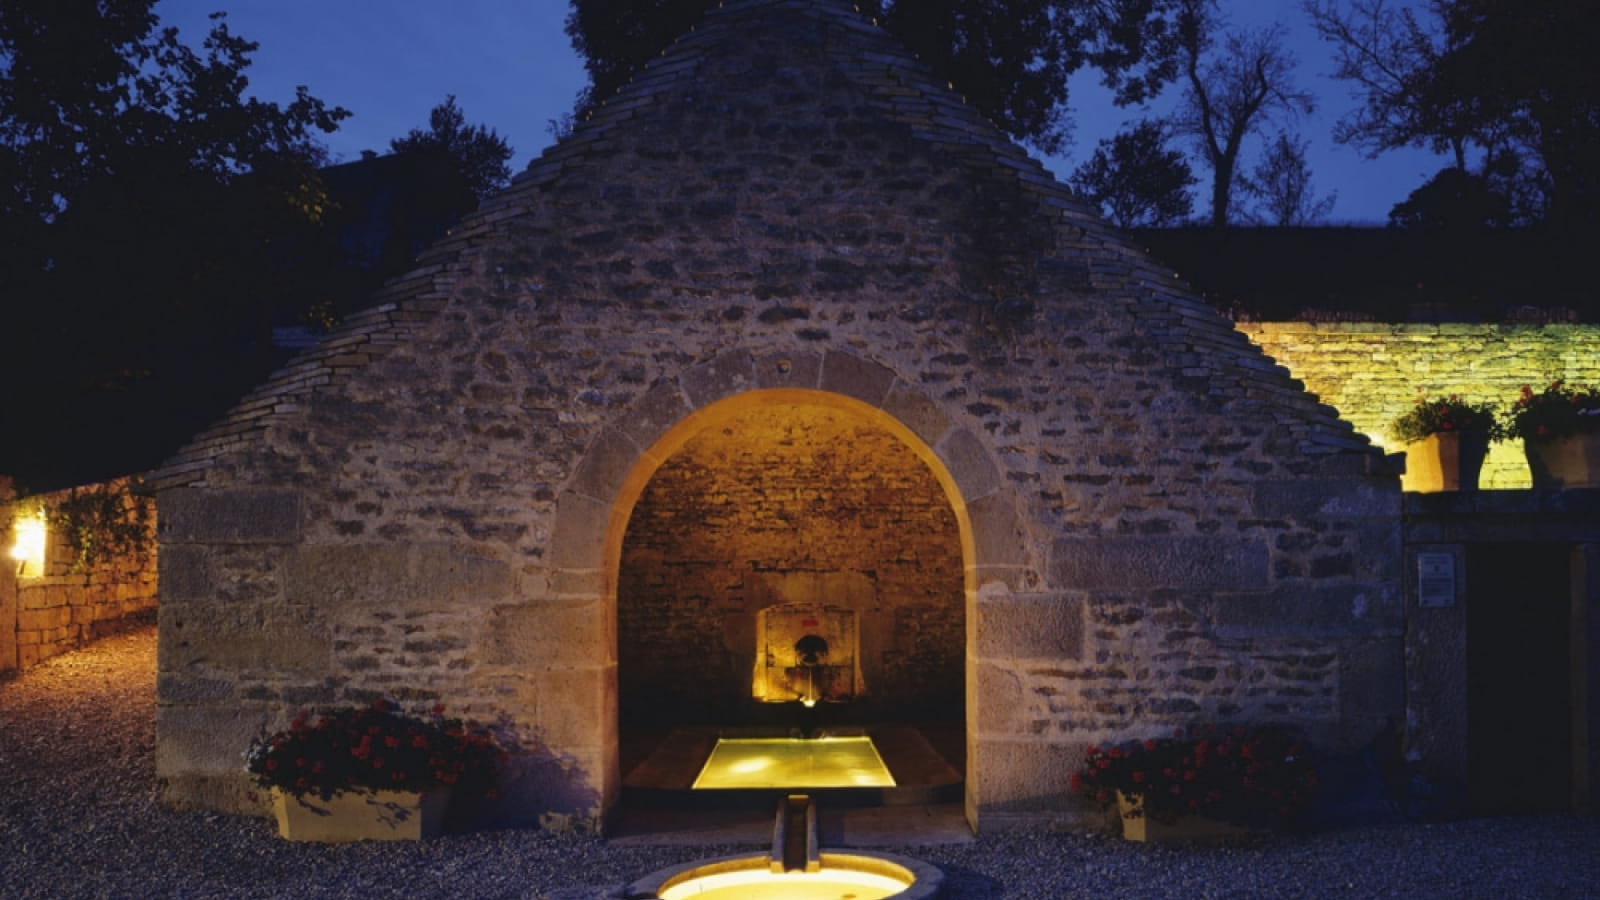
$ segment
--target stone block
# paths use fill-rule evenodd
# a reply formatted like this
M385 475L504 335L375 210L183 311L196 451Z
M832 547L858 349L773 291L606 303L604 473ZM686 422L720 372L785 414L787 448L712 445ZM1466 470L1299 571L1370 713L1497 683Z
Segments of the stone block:
M763 388L816 388L820 383L822 367L822 358L819 354L799 350L792 352L780 352L763 355L754 360L757 384Z
M939 445L946 437L952 426L948 414L924 393L898 381L891 388L882 408L931 448Z
M701 408L726 397L752 389L758 384L753 359L747 351L730 351L686 370L680 378L680 384L689 403L695 408Z
M675 380L659 381L650 387L628 411L617 426L622 435L637 448L650 448L673 426L683 419L691 411L688 403Z
M966 504L966 510L972 531L972 541L976 558L983 560L988 567L1009 566L1021 566L1027 561L1027 539L1022 522L1008 496L994 494Z
M969 688L969 702L975 709L978 732L985 735L1010 735L1023 733L1023 691L1020 678L1015 673L994 665L981 663L976 667L973 683Z
M1075 660L1082 656L1084 623L1083 600L1081 596L1066 594L1016 594L991 586L980 590L977 607L977 656L986 660L1002 659L1007 660L1032 659Z
M616 638L604 602L597 598L582 604L527 603L494 607L487 618L484 642L485 661L492 665L521 666L576 666L615 663Z
M830 351L825 355L819 384L822 389L854 398L880 408L896 376L892 370L877 363L865 360L850 354Z
M1400 516L1402 494L1392 479L1356 478L1339 478L1263 482L1254 487L1252 505L1256 516L1269 519L1283 518L1304 521L1333 518L1379 517L1393 518Z
M1219 637L1230 638L1272 637L1321 637L1398 635L1403 627L1403 611L1398 584L1355 583L1330 586L1293 586L1265 592L1215 594L1207 611Z
M161 598L164 604L204 600L213 597L216 592L215 574L210 563L212 550L198 545L174 544L161 549L159 576Z
M602 747L614 737L616 710L617 670L615 664L580 668L551 668L539 672L536 677L539 739L553 752L562 755L584 748Z
M163 699L156 711L157 740L155 749L156 775L163 780L174 777L233 774L241 771L241 753L267 728L268 716L264 710L239 708L236 704L174 705Z
M295 491L253 488L231 489L174 488L159 494L158 527L164 554L168 544L197 543L230 544L266 543L293 543L300 539L303 515L301 496Z
M210 617L163 610L157 663L163 672L177 672L192 666L205 666L219 671L257 672L264 670L307 673L308 677L318 677L332 667L333 650L332 639L309 628L282 621L269 621L257 624L231 616Z
M1269 549L1266 542L1244 538L1220 538L1193 536L1143 536L1133 537L1059 538L1052 543L1048 572L1051 586L1078 590L1164 588L1192 590L1259 590L1268 587Z
M606 564L604 552L612 505L604 501L566 490L558 497L555 526L552 531L550 562L559 569L576 570L601 570Z
M199 677L185 673L161 672L157 680L157 694L166 704L181 705L231 700L234 695L234 684L227 679Z
M1340 650L1339 679L1340 720L1349 732L1347 738L1349 747L1359 747L1373 736L1384 720L1404 721L1404 703L1405 667L1403 643L1399 638L1355 641L1344 644Z
M614 501L628 473L642 455L638 446L617 430L608 430L599 434L584 452L570 483L572 491L603 501Z
M979 499L998 491L1002 483L998 469L982 441L965 428L949 432L935 449L955 482L962 498L969 506Z
M301 546L286 558L284 592L289 602L315 610L380 607L395 613L483 606L496 598L510 596L513 580L511 566L503 560L487 556L480 545L418 544L342 544Z
M971 766L969 791L976 802L980 818L984 813L1049 812L1070 812L1082 804L1070 790L1071 777L1083 761L1083 745L1076 744L980 738L975 745L976 764Z

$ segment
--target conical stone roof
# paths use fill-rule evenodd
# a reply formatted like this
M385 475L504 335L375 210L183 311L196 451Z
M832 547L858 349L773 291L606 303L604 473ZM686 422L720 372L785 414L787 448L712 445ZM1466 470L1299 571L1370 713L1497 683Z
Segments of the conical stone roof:
M841 313L959 335L968 364L984 371L1011 364L1029 342L1082 344L1081 367L1057 372L1062 390L1094 386L1100 365L1139 370L1166 390L1181 390L1228 414L1271 423L1307 455L1375 450L1166 271L1095 214L887 34L845 3L828 0L735 0L715 9L561 141L373 298L375 302L255 391L151 477L157 487L205 483L217 457L250 445L268 426L298 411L305 398L351 377L425 329L451 304L480 316L536 317L554 306L664 311L666 324L709 316L783 326L818 346L838 339ZM822 309L841 300L851 313Z

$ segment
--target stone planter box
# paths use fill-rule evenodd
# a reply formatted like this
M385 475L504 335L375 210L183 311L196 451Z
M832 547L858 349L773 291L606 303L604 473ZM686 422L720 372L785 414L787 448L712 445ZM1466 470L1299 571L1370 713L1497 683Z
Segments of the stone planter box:
M1130 798L1118 790L1117 807L1125 840L1154 843L1213 843L1241 836L1248 832L1244 826L1200 816L1182 816L1170 823L1142 814L1130 817L1130 813L1140 809L1143 801L1142 796Z
M441 834L443 817L450 797L449 788L436 788L426 792L384 791L334 794L327 799L311 794L298 797L273 789L272 799L280 836L288 841L345 842L365 840L416 840Z

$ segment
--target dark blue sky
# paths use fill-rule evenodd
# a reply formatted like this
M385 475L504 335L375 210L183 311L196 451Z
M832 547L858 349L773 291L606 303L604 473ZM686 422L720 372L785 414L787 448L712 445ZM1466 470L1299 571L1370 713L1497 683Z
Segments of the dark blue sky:
M547 122L566 113L587 78L562 28L569 3L561 0L159 0L157 14L195 46L204 36L209 11L225 11L232 31L261 44L248 71L252 90L268 101L288 102L297 84L307 85L315 96L354 113L327 142L337 161L358 158L362 149L385 151L390 140L426 123L428 111L453 93L470 122L495 128L516 150L512 168L518 171L552 142ZM1368 161L1355 149L1334 144L1329 136L1334 122L1351 106L1346 85L1326 76L1332 67L1329 49L1315 38L1296 0L1224 0L1223 7L1234 25L1256 27L1282 21L1300 62L1298 83L1322 97L1317 113L1285 124L1310 140L1314 185L1319 194L1338 193L1330 221L1383 223L1390 207L1432 175L1442 164L1430 154L1406 151ZM1073 85L1074 144L1065 155L1042 161L1063 180L1126 121L1140 118L1139 110L1118 109L1106 101L1092 73L1082 73ZM1203 183L1195 188L1197 214L1204 212L1207 173L1192 161ZM1170 87L1155 109L1171 103L1179 92ZM1423 0L1398 0L1397 5L1421 6Z

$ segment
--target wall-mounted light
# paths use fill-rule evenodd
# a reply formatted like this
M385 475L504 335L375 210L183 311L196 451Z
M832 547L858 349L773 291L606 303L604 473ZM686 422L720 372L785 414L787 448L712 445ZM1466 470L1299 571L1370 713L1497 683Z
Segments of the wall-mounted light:
M24 577L36 577L44 575L47 540L46 524L43 518L32 516L22 516L15 519L13 524L14 540L10 552L10 557L18 562L17 575Z

